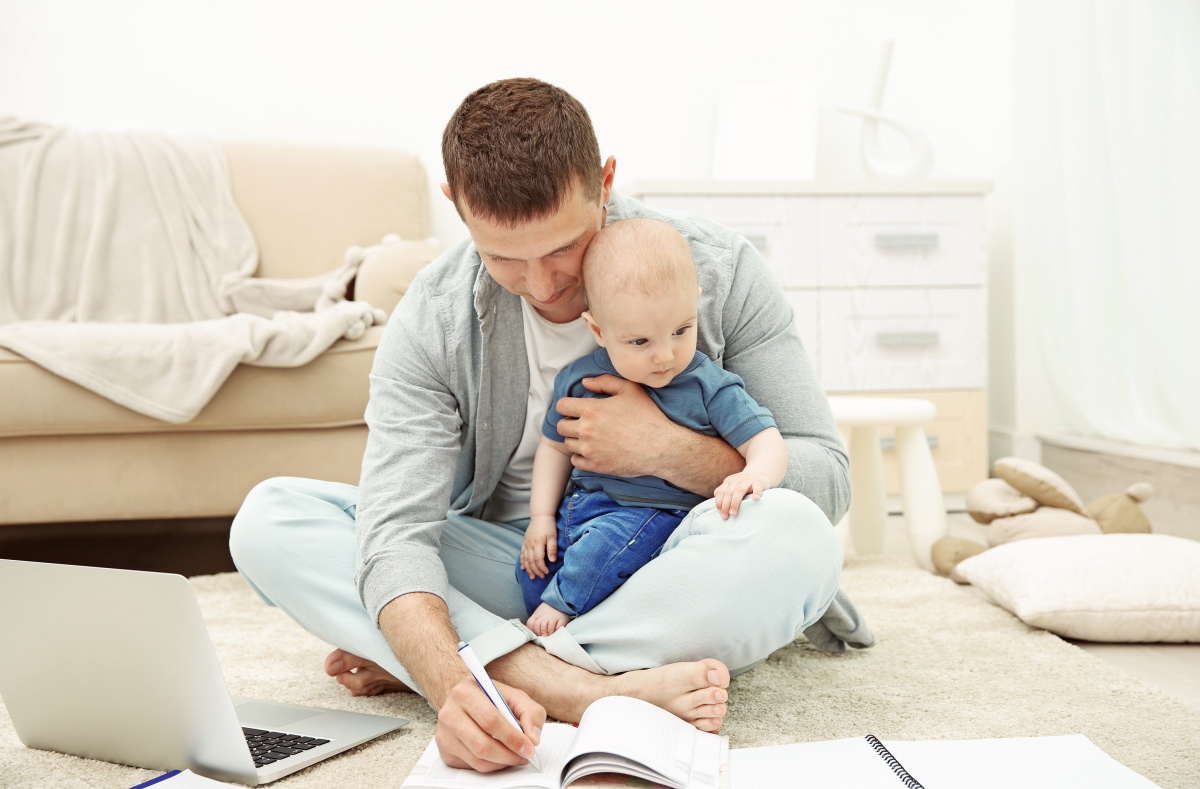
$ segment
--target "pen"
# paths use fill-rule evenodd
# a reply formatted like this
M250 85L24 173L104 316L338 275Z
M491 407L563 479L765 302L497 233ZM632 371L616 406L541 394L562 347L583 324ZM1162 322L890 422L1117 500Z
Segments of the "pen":
M460 641L458 647L459 654L479 686L504 717L519 731L524 733L520 724L486 672L484 667L472 650L468 643ZM539 773L542 769L536 753L529 759L530 763Z

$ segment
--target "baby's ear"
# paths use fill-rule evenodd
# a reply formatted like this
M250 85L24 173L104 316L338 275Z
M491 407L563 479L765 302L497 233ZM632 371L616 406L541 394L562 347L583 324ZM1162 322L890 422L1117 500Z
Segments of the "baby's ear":
M698 286L697 291L697 298L699 299L702 295L702 288Z
M595 337L597 342L601 347L605 347L605 343L602 334L601 330L590 311L584 311L581 315L584 319Z

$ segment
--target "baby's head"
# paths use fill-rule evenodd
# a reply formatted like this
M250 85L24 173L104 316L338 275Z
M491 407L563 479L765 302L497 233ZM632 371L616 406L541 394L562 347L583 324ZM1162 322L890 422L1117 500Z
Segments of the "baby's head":
M698 289L696 271L688 242L675 230L664 222L645 217L616 221L600 231L587 247L582 270L589 309L583 313L599 344L606 349L617 372L627 380L656 388L666 385L689 365L696 352Z

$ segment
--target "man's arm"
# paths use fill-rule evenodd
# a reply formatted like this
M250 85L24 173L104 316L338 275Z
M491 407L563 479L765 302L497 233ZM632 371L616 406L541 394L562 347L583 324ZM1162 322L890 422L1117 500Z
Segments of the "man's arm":
M523 763L532 738L513 729L484 695L457 656L458 639L445 602L449 582L438 551L452 496L462 428L456 397L446 384L451 366L445 326L431 332L428 325L441 319L426 285L419 277L393 314L377 352L371 375L371 394L365 414L369 429L356 513L358 542L357 583L365 609L376 621L390 648L440 715L436 735L443 760L449 765L487 771ZM545 711L520 690L500 688L529 733L544 720Z
M563 444L573 453L572 462L580 470L624 476L653 475L707 498L725 478L743 468L745 459L720 437L703 435L673 422L664 415L639 385L611 375L583 379L583 385L591 391L610 395L606 398L560 398L555 405L562 417L557 428L566 439Z

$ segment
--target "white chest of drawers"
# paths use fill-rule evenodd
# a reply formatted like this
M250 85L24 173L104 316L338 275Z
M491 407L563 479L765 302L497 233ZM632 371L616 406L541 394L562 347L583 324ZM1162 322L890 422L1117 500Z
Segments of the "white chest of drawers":
M643 182L622 191L656 209L699 214L740 232L763 253L793 307L797 329L816 372L829 394L924 397L936 403L940 417L927 428L944 491L961 492L987 476L987 236L984 200L991 186L984 182L697 182ZM899 488L893 463L884 462L889 491Z

